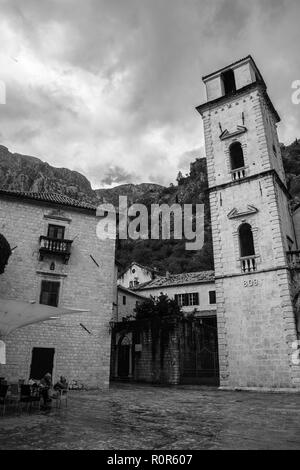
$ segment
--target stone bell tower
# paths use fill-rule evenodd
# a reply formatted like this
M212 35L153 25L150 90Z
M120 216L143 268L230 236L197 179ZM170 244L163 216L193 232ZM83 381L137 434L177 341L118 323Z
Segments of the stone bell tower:
M267 87L252 57L249 56L204 77L208 101L196 108L203 118L209 187L216 283L220 379L221 388L284 388L300 387L300 366L293 363L294 348L297 338L296 325L292 301L290 274L286 252L297 249L294 229L289 207L289 200L276 126L280 119L267 93Z

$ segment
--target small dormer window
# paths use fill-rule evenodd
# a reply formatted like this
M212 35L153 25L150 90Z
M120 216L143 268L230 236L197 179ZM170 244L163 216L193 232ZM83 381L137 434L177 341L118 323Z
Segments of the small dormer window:
M221 74L221 78L223 83L224 89L224 93L225 95L233 93L236 91L236 84L235 80L234 71L231 69L229 69Z

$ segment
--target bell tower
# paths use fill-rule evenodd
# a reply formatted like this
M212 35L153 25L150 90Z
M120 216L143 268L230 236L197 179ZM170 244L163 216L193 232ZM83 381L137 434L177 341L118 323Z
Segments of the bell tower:
M289 204L289 198L276 126L280 119L267 93L267 87L252 57L247 57L202 78L206 87L207 101L196 108L203 118L208 175L216 284L219 355L220 369L220 384L222 388L275 388L280 389L300 387L300 366L293 363L294 346L297 339L296 323L293 308L290 274L286 252L297 249L296 240Z

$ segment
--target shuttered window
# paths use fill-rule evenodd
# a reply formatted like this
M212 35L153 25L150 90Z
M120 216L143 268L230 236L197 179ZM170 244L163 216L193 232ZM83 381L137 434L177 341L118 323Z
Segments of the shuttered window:
M42 304L57 307L58 305L60 282L49 281L42 281L41 286L40 300L40 304Z
M65 227L51 224L49 224L48 228L48 232L47 236L50 238L56 239L60 239L60 240L64 239Z
M195 293L175 294L175 299L179 306L190 306L199 305L199 293Z

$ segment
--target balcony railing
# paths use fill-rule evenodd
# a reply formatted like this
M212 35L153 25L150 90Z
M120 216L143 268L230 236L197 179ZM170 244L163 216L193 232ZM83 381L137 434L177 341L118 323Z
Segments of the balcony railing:
M253 256L249 256L240 258L241 266L241 271L244 273L248 272L252 272L256 271L256 262L255 255L251 255Z
M64 260L64 262L66 265L70 257L72 240L60 239L52 238L45 236L40 236L40 246L39 250L40 256L41 261L45 255L60 255Z
M300 250L296 250L294 251L288 251L286 252L288 265L293 268L300 268Z
M245 178L246 174L246 170L245 167L240 167L242 168L238 168L231 171L232 176L232 180L235 181Z

